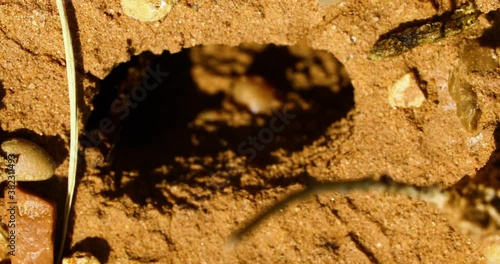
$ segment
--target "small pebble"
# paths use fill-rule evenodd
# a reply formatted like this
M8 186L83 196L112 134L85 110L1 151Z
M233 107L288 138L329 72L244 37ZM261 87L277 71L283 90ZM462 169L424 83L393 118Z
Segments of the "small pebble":
M407 73L395 82L392 86L388 87L388 96L389 104L393 107L398 107L405 108L416 107L416 108L420 107L425 100L425 97L419 86L417 81L412 73Z
M486 259L488 264L495 264L500 263L500 240L497 238L496 240L492 241L488 244L486 244L483 248L483 254Z
M42 148L33 142L19 138L13 138L5 141L1 144L2 150L8 154L6 155L13 154L19 155L18 160L14 167L16 181L39 181L48 179L54 175L55 169L55 163L51 156ZM4 181L7 177L3 177Z
M150 22L157 21L163 18L170 12L172 8L177 2L173 0L121 0L121 5L124 13L128 16L143 22Z
M100 264L99 260L92 255L91 253L85 252L75 252L69 257L63 259L62 264Z
M234 81L232 93L234 101L241 105L245 106L254 114L272 114L272 110L278 108L282 103L276 98L275 93L275 88L273 87L267 82L263 78L256 76L244 76Z

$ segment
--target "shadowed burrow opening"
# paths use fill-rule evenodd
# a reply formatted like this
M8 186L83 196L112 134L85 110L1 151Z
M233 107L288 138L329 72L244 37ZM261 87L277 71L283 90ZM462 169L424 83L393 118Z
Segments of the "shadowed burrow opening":
M87 166L100 167L103 175L109 179L107 195L118 196L125 194L142 205L151 201L160 206L175 203L189 204L190 199L202 199L228 188L244 189L240 182L241 175L253 175L252 171L264 170L276 164L286 162L287 158L320 138L328 128L341 119L354 107L353 90L349 77L341 63L331 53L311 49L306 45L286 46L243 44L237 47L217 45L193 47L174 54L165 53L156 56L148 52L132 57L130 61L119 65L99 84L100 92L93 100L94 108L85 127L85 135L81 140L83 147L99 150L101 157L93 159ZM299 176L288 181L278 180L266 180L267 187L290 185L305 180ZM174 184L191 188L187 194L174 193L170 187Z

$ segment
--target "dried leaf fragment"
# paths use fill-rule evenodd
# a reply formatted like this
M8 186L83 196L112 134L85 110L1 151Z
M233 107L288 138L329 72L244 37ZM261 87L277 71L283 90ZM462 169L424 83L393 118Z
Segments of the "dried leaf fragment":
M477 23L480 12L477 11L473 3L468 3L455 10L451 16L442 16L436 21L432 20L420 25L410 27L402 30L382 37L377 41L369 52L368 59L373 60L378 60L387 57L396 56L408 51L420 45L437 42L439 40L443 38L452 36L472 27Z

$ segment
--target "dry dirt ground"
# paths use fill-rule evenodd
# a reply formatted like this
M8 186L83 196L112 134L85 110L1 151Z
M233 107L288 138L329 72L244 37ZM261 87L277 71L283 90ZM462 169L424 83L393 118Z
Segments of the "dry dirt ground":
M369 50L381 35L410 22L441 18L463 3L459 1L402 0L380 1L243 1L181 0L166 18L156 22L140 22L123 14L119 1L76 1L69 5L70 24L73 32L77 62L81 140L79 178L66 255L78 250L89 251L105 263L482 263L487 248L498 242L499 172L500 69L462 68L476 57L462 55L474 42L498 59L500 27L499 1L475 0L481 14L475 27L432 44L423 45L401 55L373 61L367 59ZM58 202L61 213L66 185L69 126L69 110L61 29L55 1L0 1L0 140L15 136L33 140L51 153L59 165L53 180L22 185ZM347 180L383 175L410 185L451 187L468 175L471 179L455 186L458 198L444 209L401 195L388 195L375 192L323 193L292 204L272 216L232 248L226 242L231 233L247 224L252 217L310 182ZM233 98L234 82L244 76L259 76L268 82L281 105L273 114L255 114ZM476 129L468 132L457 115L457 102L450 96L448 84L453 72L470 85L481 113ZM389 89L407 73L425 100L417 107L392 107ZM153 88L137 90L146 78ZM283 122L283 129L271 129L278 118Z

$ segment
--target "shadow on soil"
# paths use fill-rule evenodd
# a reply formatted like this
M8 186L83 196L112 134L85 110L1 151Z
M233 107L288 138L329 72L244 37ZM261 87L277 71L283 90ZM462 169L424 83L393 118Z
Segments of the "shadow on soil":
M486 15L487 19L492 23L492 27L489 28L484 31L483 35L479 38L479 42L482 46L494 48L500 46L500 11L496 10L491 12Z
M497 195L490 200L492 201L485 201L487 190L492 190L496 192L500 189L500 123L498 123L494 131L495 148L486 164L473 177L467 176L462 179L452 187L459 195L474 203L468 208L471 208L463 211L463 218L479 224L484 227L496 225L494 219L490 216L488 211L478 210L476 204L480 201L484 203L493 206L496 212L500 212L500 197Z
M3 101L4 96L5 98L6 92L2 82L0 80L0 109L4 108L5 107L5 103L4 105Z
M202 126L196 126L192 124L204 111L221 109L225 94L208 94L200 90L194 82L191 73L192 64L187 50L172 55L165 53L160 56L144 53L115 68L109 76L100 83L100 93L94 97L94 109L86 125L87 136L81 139L89 146L97 146L109 164L101 168L101 172L108 180L113 176L104 195L112 197L127 196L140 205L151 203L163 212L173 204L195 209L199 206L189 201L205 199L227 187L237 190L245 189L251 193L268 188L306 182L308 177L301 174L294 177L266 180L266 186L246 189L239 182L243 170L265 170L269 166L283 161L272 153L278 150L288 156L317 140L333 123L344 117L354 106L352 85L348 85L335 92L329 87L316 87L294 91L286 76L286 70L298 60L284 47L269 46L255 56L247 74L259 75L278 88L281 95L293 91L297 93L312 106L306 110L297 107L285 110L288 114L296 116L288 122L283 122L284 129L271 135L262 132L270 127L270 122L277 116L256 116L254 120L245 126L231 126L222 121L207 122L212 129ZM268 143L256 148L255 157L252 161L241 151L241 143L246 141L248 147L253 146L249 137L264 138ZM157 79L159 85L153 89L140 89L135 87L153 85L156 66L162 72L168 72L168 76ZM170 189L171 185L188 186L189 198L174 194ZM153 76L134 81L133 76ZM230 164L237 159L244 162ZM222 158L228 153L231 158Z
M97 237L88 237L83 240L78 242L73 246L72 251L75 252L89 252L98 259L100 263L108 263L109 256L111 249L110 245L105 239Z

